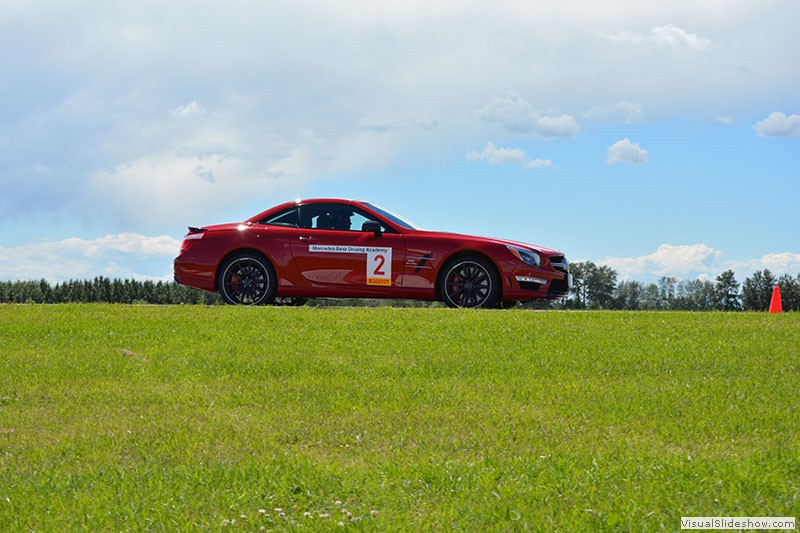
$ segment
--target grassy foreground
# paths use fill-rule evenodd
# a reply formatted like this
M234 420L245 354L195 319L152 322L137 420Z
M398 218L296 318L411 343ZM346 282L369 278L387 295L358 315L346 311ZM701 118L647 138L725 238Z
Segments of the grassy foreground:
M589 312L478 311L439 309L334 309L61 305L57 306L0 306L0 531L325 530L410 531L442 530L639 531L680 530L680 516L800 516L800 315Z

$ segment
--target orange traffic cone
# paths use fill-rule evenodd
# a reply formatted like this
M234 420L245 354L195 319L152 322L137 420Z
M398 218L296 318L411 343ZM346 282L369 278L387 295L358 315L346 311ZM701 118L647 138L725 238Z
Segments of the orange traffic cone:
M780 289L778 286L774 286L769 309L769 314L778 314L783 312L781 300Z

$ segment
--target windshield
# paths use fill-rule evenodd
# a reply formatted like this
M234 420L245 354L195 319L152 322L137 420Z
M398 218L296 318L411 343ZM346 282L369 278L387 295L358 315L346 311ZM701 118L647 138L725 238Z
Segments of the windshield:
M369 202L364 202L362 203L394 223L406 229L419 230L423 229L417 225L389 211Z

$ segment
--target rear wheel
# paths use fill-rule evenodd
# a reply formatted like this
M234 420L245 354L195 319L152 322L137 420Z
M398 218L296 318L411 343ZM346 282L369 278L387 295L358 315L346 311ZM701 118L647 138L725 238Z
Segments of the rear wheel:
M219 292L226 303L237 305L258 305L272 302L275 297L277 287L276 276L272 265L263 257L253 253L242 253L226 259L220 267L220 276L218 282Z
M488 260L476 255L469 255L456 258L447 263L443 268L444 275L440 278L439 285L440 298L450 307L465 307L469 308L488 307L493 307L500 301L501 293L500 280L495 268Z

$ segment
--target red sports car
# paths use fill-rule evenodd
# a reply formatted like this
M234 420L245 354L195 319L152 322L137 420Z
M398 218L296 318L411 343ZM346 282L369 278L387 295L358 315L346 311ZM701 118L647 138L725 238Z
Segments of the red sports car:
M300 303L311 297L354 298L394 298L440 300L452 307L498 307L522 300L564 297L572 284L569 266L563 253L539 246L504 240L422 230L404 219L369 202L337 199L311 199L280 204L243 222L190 228L182 243L180 253L174 262L175 280L182 284L209 291L217 291L230 304Z

